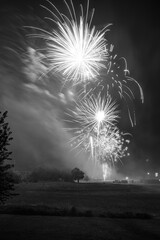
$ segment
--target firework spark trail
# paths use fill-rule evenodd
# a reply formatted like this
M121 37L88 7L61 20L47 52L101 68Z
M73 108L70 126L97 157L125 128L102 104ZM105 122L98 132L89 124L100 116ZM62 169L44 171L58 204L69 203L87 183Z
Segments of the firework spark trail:
M111 55L110 58L110 62L109 64L107 77L109 77L111 78L111 85L112 87L116 87L120 97L122 99L125 101L128 113L129 118L132 126L136 125L136 120L135 111L133 103L133 101L135 98L134 94L130 87L130 84L134 84L137 85L138 88L140 93L140 98L143 104L144 102L144 97L142 88L140 85L134 78L130 77L130 73L127 66L127 62L125 58L123 57L122 57L118 59L117 55ZM108 92L109 90L110 85L108 83ZM107 84L108 82L108 78L107 79Z
M103 163L102 166L103 180L103 181L107 181L105 180L110 176L111 172L111 168L109 167L108 163Z
M112 81L112 85L113 87L117 85L119 94L121 97L121 98L125 96L126 95L131 99L135 99L134 93L133 92L129 86L129 83L133 83L136 84L139 90L140 94L140 98L143 104L144 102L144 97L142 88L140 85L134 78L130 77L130 73L127 66L127 62L125 58L124 57L118 58L118 56L116 54L114 55L110 53L110 58L108 70L108 75L110 75Z

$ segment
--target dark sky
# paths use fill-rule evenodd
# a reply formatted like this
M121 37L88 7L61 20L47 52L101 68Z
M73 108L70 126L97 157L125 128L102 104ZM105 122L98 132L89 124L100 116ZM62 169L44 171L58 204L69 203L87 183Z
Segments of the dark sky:
M92 23L98 27L101 27L108 23L112 23L111 30L108 36L109 41L113 43L115 50L120 57L126 57L131 76L137 80L142 87L144 92L144 104L142 104L138 98L135 101L135 107L137 119L137 125L131 131L134 139L131 145L131 152L135 159L137 159L139 166L146 164L146 159L150 159L151 165L153 169L158 167L160 171L160 109L159 105L160 101L160 93L159 89L160 85L159 68L160 44L160 28L159 9L157 1L148 1L144 2L140 1L128 1L90 0L90 8L95 8L95 14ZM16 1L2 1L1 6L1 20L0 25L2 30L4 23L9 25L10 17L10 12L15 13L23 16L28 15L36 15L43 19L46 14L39 5L41 3L45 3L45 1ZM63 1L59 0L56 0L52 2L61 10L65 9ZM86 1L72 0L76 8L78 3L82 2L84 6ZM126 127L128 131L130 129L127 123ZM131 169L128 163L128 167Z

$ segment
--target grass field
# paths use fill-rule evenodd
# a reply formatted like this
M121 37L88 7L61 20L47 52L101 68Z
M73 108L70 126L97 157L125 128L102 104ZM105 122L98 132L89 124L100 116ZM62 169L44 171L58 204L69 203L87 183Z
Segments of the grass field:
M23 183L16 186L16 190L20 195L9 200L6 204L6 208L12 207L13 209L21 206L21 212L7 212L10 214L0 214L0 240L13 238L18 240L23 239L31 240L30 239L39 240L43 239L47 240L52 239L100 239L148 239L152 240L156 239L160 239L160 185L143 185L123 184L101 183L79 183L81 184L57 182L59 183ZM56 211L65 210L60 212L63 214L55 214L55 209L51 217L48 211L56 208ZM37 209L36 212L27 213L23 210L31 211L30 210ZM40 210L44 209L43 214ZM45 215L45 208L47 210Z

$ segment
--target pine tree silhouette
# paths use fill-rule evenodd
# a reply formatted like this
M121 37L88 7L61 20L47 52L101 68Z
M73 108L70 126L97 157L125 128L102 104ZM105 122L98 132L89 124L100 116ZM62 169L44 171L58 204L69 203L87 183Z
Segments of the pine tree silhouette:
M7 114L9 112L5 111L4 113L0 112L0 204L4 204L7 199L12 196L17 194L15 194L13 193L14 187L14 183L12 175L9 170L11 170L11 169L14 165L9 162L13 159L9 156L13 153L8 150L8 146L10 145L10 142L13 138L11 136L12 133L10 129L9 124L6 122Z

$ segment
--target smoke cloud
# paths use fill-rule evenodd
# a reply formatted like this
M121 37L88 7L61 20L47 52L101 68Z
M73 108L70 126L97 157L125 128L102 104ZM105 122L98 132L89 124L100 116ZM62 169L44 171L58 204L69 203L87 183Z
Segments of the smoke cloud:
M1 37L0 42L0 110L8 110L8 119L14 138L11 144L11 148L16 169L21 170L31 170L36 167L50 167L62 169L70 169L78 167L85 171L89 176L98 177L102 176L102 171L100 166L96 166L89 160L87 155L83 152L77 155L76 151L71 150L68 143L73 134L65 130L66 124L65 120L66 116L65 113L68 107L72 106L72 96L67 87L61 92L61 84L59 76L52 75L47 73L47 63L43 60L45 56L45 49L39 53L38 49L44 49L44 44L43 39L38 39L28 35L28 33L35 33L33 29L25 28L23 26L32 26L49 29L46 23L33 14L28 15L26 14L23 16L13 9L8 10L4 9L0 21L1 25L0 32ZM129 68L138 81L141 75L139 63L133 54L135 50L132 42L126 29L112 26L112 34L108 34L116 48L118 44L119 56L125 56L129 64ZM121 118L120 123L123 129L130 130L130 125L128 117L128 113L125 106L121 103ZM125 161L121 168L125 169L130 172L137 171L136 163L138 160L134 156ZM114 18L113 8L108 19L109 24ZM136 149L138 144L134 143L131 147L131 152L135 154L134 149ZM133 89L136 94L136 99L139 99L139 93L137 89ZM141 105L138 112L141 113ZM137 132L137 139L140 138ZM116 176L116 169L113 175ZM138 132L141 127L139 124ZM142 153L142 158L144 157L144 153Z
M58 77L54 79L53 77L46 74L46 66L41 61L41 57L36 50L39 46L39 42L26 36L26 31L20 31L28 20L30 25L37 26L37 17L35 17L36 24L34 25L29 17L28 19L21 18L21 25L16 21L20 17L12 13L12 17L10 14L10 20L4 21L4 26L1 30L1 45L0 49L2 58L0 60L0 110L3 111L8 110L8 121L11 128L13 139L10 147L13 153L12 155L16 170L31 170L36 167L48 167L62 169L71 169L75 167L79 167L86 172L89 167L85 167L87 164L87 156L83 153L76 155L76 153L70 149L68 142L72 135L64 129L65 127L65 112L70 96L58 92L59 82Z

